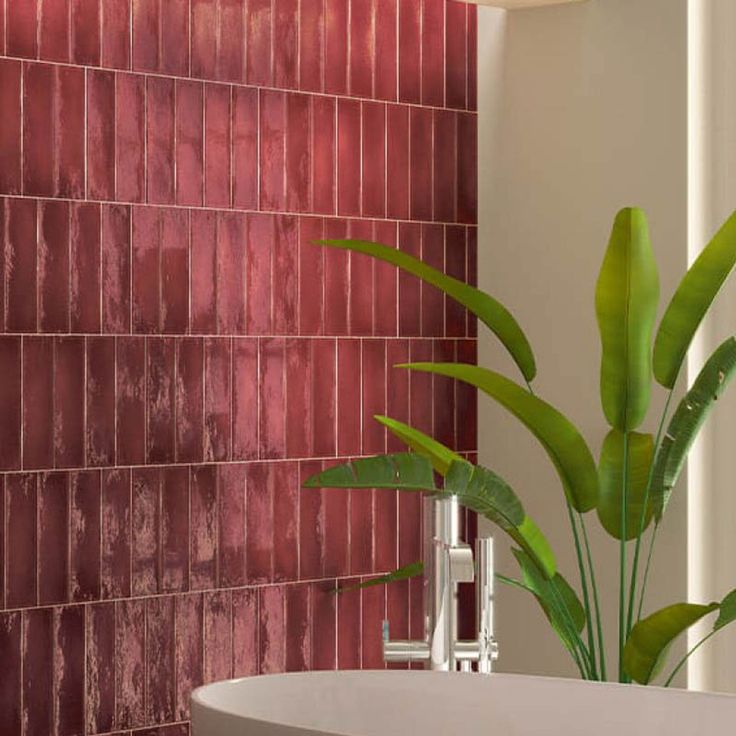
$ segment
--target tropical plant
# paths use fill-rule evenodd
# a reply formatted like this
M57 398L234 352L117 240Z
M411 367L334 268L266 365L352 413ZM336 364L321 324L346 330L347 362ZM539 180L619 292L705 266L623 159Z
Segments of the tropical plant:
M617 214L596 287L595 309L601 338L600 393L603 414L610 428L596 463L585 439L568 418L536 394L532 384L536 374L534 354L524 332L508 310L488 294L447 275L397 249L361 240L322 240L319 244L370 256L416 276L462 304L490 330L508 352L522 375L520 383L480 366L455 363L411 363L396 367L454 378L472 385L502 406L536 437L556 469L563 491L577 561L579 592L559 573L554 555L539 526L526 513L520 500L508 483L488 468L473 465L448 448L414 428L388 417L375 417L408 446L410 452L366 458L327 469L305 481L308 488L393 489L459 498L459 503L492 521L511 539L521 578L499 575L500 580L532 594L585 679L607 680L608 672L595 566L587 531L587 515L594 509L603 528L619 544L618 619L618 681L648 684L664 669L671 642L708 614L718 613L711 631L678 663L664 681L668 686L691 653L722 628L736 619L736 589L719 601L706 604L678 603L642 617L652 553L667 506L692 444L718 398L736 372L736 338L730 337L711 355L671 416L669 411L692 338L736 262L736 213L725 223L689 269L676 290L655 333L659 280L645 215L640 209L627 208ZM638 431L649 410L653 379L667 392L655 435ZM419 562L373 581L383 583L421 573ZM641 553L648 532L648 553Z

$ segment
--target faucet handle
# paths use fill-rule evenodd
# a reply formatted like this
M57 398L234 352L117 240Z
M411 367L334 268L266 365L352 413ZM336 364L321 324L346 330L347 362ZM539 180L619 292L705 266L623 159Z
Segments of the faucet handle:
M453 583L473 583L475 574L473 555L471 547L466 543L460 543L450 547L448 551L450 570L450 576Z

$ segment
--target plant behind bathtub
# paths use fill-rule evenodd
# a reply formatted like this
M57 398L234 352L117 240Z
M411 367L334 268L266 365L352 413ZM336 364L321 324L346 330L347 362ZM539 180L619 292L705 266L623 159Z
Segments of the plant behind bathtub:
M394 265L436 287L467 308L493 332L512 357L523 378L523 385L482 367L453 363L411 363L398 367L450 377L469 383L496 401L526 426L542 445L560 477L577 559L582 599L558 571L550 545L511 487L490 469L468 463L450 449L408 425L386 417L375 417L411 449L410 453L383 455L333 467L308 479L307 487L379 488L457 496L460 503L490 519L512 539L522 578L518 580L500 576L503 581L532 593L585 679L608 679L594 560L589 546L585 514L595 509L602 527L619 542L618 680L649 684L663 668L671 641L707 615L718 613L711 631L697 646L736 618L736 589L719 602L702 605L680 602L642 618L651 554L670 497L695 438L721 392L736 373L736 338L730 337L713 353L665 426L676 382L696 330L736 262L736 212L722 227L683 278L662 319L652 344L659 293L658 275L644 212L630 207L617 214L597 284L595 305L602 346L600 390L603 413L610 427L597 466L582 435L563 414L535 394L532 384L536 374L534 354L524 333L507 309L487 294L442 273L396 249L360 240L325 240L320 244L368 255ZM668 393L656 435L636 431L648 412L653 377ZM664 682L669 685L693 649L673 669ZM641 556L644 533L651 527L648 554ZM627 576L628 544L634 545L631 573ZM399 579L417 571L405 568L394 573ZM435 483L435 473L443 478L442 486Z

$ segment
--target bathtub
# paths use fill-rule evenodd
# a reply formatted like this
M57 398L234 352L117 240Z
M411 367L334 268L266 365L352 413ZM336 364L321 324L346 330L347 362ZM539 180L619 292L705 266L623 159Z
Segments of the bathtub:
M452 734L498 736L686 736L736 733L736 696L688 692L680 690L581 682L573 680L499 674L487 676L416 671L347 671L269 675L215 683L196 689L192 696L193 736L446 736Z

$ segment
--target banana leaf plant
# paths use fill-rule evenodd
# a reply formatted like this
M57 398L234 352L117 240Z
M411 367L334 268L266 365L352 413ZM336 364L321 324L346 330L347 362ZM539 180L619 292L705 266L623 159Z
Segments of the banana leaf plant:
M638 208L625 208L616 216L597 283L595 309L601 339L600 390L602 413L609 428L597 464L582 434L563 413L535 393L536 362L530 343L509 310L485 292L460 281L395 248L363 240L322 240L319 245L366 255L395 266L437 288L466 308L495 335L520 371L517 381L479 366L457 363L409 363L397 368L449 377L471 385L500 405L538 440L558 474L577 561L578 590L559 572L553 552L540 527L528 516L518 495L504 479L490 469L467 462L454 451L407 424L388 417L375 417L407 446L409 452L365 458L330 468L306 480L307 488L388 489L439 496L454 495L462 505L490 520L509 538L520 571L517 577L498 575L499 579L532 595L585 679L609 679L595 565L587 530L589 517L595 517L619 547L617 661L610 678L649 685L666 667L672 641L708 615L716 615L711 631L666 674L664 684L669 686L689 655L736 618L736 589L717 602L699 603L679 602L644 616L648 575L658 530L690 449L718 399L736 373L736 338L730 336L709 358L671 415L670 410L692 337L736 264L736 212L728 219L685 274L657 326L659 279L645 214ZM647 416L655 381L667 394L655 434L638 431ZM380 584L422 573L420 562L368 582Z

